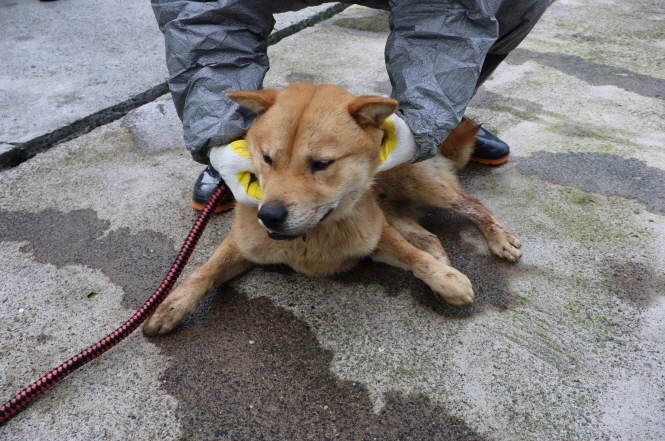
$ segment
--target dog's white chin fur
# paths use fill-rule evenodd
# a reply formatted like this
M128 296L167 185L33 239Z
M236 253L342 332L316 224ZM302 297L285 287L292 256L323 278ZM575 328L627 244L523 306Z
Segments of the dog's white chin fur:
M304 219L298 219L297 213L294 213L297 220L295 222L287 220L285 227L279 231L270 229L264 225L262 221L258 219L259 224L265 228L270 233L297 237L308 233L323 222L334 222L347 217L353 212L354 208L365 193L363 190L353 189L339 199L317 207L313 214ZM290 211L289 215L291 218L292 214Z
M270 233L296 237L308 233L335 212L339 202L332 202L318 207L311 215L304 218L302 216L298 216L297 212L290 212L284 227L279 230L274 230L266 227L260 219L258 219L259 224L265 228Z

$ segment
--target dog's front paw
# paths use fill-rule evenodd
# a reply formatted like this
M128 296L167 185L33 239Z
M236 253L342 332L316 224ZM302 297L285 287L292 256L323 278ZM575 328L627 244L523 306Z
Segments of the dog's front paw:
M145 335L152 337L165 335L170 333L175 329L186 314L173 313L173 310L165 311L160 307L147 319L143 326L143 331Z
M171 333L178 325L184 317L193 313L197 305L192 308L186 301L175 299L170 299L170 295L164 301L143 324L143 331L145 335L152 337L165 335Z
M510 262L515 262L520 259L523 253L521 247L521 243L519 239L507 231L503 231L488 241L489 246L492 252L497 256L507 260Z
M439 277L435 286L431 286L438 299L446 302L451 305L459 308L464 307L469 307L473 306L475 296L473 290L471 283L467 276L453 268L452 267Z

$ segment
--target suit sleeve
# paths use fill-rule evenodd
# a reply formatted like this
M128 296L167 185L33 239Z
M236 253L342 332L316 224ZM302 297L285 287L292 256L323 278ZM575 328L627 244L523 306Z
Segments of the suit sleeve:
M267 54L267 40L274 24L271 0L229 0L207 1L177 0L152 0L152 7L161 30L165 36L166 57L169 74L169 85L177 112L183 123L185 143L195 160L205 164L209 163L208 154L211 147L231 142L241 137L252 122L255 115L226 98L225 93L231 91L260 89L269 65Z
M499 30L495 15L501 1L491 0L391 0L390 26L391 32L386 45L386 65L393 88L392 97L400 102L398 113L407 123L414 134L418 147L413 162L425 160L435 155L439 146L451 131L458 125L473 94L485 56L498 37Z

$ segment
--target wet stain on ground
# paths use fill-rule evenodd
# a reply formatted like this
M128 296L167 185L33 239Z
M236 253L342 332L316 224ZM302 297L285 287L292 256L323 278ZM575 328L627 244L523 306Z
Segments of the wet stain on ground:
M591 62L577 56L559 53L540 53L520 48L516 48L505 61L510 64L520 65L528 61L533 61L539 64L557 69L564 73L578 78L594 86L612 85L643 96L665 99L665 79L655 78L630 71L625 69Z
M422 221L422 225L427 229L437 234L450 259L453 266L467 276L470 280L474 289L475 296L474 307L461 309L442 304L437 308L448 315L460 315L463 311L471 316L489 306L502 310L510 308L514 305L515 296L509 289L510 272L518 263L511 263L491 254L482 233L469 219L451 212L440 210L429 210ZM479 253L473 245L463 242L459 231L470 228L487 249L486 253ZM423 298L423 302L435 307L431 302L436 301L433 297L428 296Z
M665 214L665 171L652 167L647 166L641 161L608 154L588 153L562 153L536 152L531 158L518 158L518 169L522 174L534 175L556 184L575 187L585 191L606 195L614 195L636 200L644 204L649 211L656 214Z
M665 274L656 275L654 269L642 262L632 260L620 261L607 261L607 269L603 272L609 282L609 292L613 293L623 302L633 307L644 308L648 308L656 297L665 295Z
M470 104L473 108L486 109L498 112L504 112L512 114L526 121L534 121L538 120L539 116L544 113L542 104L535 101L531 101L512 97L508 99L504 96L481 87L474 96ZM476 120L477 123L483 123L483 120Z
M126 227L103 235L110 225L108 221L99 219L94 210L86 209L65 213L49 209L39 213L9 212L0 212L0 241L25 241L30 242L20 249L24 252L32 253L36 262L51 264L60 267L68 265L81 265L100 270L115 284L122 287L124 292L123 306L132 309L138 309L154 292L161 282L177 253L172 244L164 235L150 231L142 231L132 235Z
M163 385L179 402L177 415L186 439L380 439L483 440L473 430L422 395L407 395L395 390L384 397L386 405L379 415L375 415L366 385L340 380L330 372L332 352L322 348L307 324L285 309L277 307L265 297L252 300L224 286L224 294L215 292L206 299L193 317L186 318L176 332L170 336L152 339L173 361L164 374ZM78 210L66 213L46 209L42 213L0 212L0 241L28 241L21 251L31 253L35 261L58 266L83 265L100 270L125 290L127 307L138 308L154 290L176 253L171 243L161 235L147 230L132 235L127 228L103 234L110 227L109 222L98 218L93 210ZM404 271L391 268L391 280L406 279ZM425 284L421 296L433 298ZM355 277L364 278L362 266ZM404 283L421 283L413 280Z
M268 298L250 299L226 287L223 292L211 295L193 317L184 321L174 335L151 340L176 360L163 376L164 386L179 402L177 414L187 439L337 439L352 440L379 439L478 440L482 439L461 421L448 415L443 409L422 396L412 396L394 392L385 397L386 407L377 415L373 413L368 391L364 385L340 380L329 371L333 353L321 348L316 337L306 324L288 311L274 306Z

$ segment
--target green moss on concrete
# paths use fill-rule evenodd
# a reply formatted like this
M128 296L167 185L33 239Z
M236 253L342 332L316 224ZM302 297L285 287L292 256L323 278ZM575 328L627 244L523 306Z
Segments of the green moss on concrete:
M413 376L416 375L412 372L408 370L401 367L397 367L396 370L398 372L403 375L409 376Z
M390 32L388 21L389 12L385 11L380 11L369 16L341 18L334 21L334 25L343 28L367 32L382 33Z
M520 217L521 222L525 223L527 228L551 233L555 231L564 236L566 242L573 240L579 246L607 247L614 249L623 246L635 245L633 239L647 235L647 230L635 224L631 214L635 209L631 201L626 204L627 200L617 197L608 197L586 192L576 188L543 184L537 177L527 179L532 181L531 185L522 185L509 189L518 208L525 210ZM484 189L495 190L490 185Z

